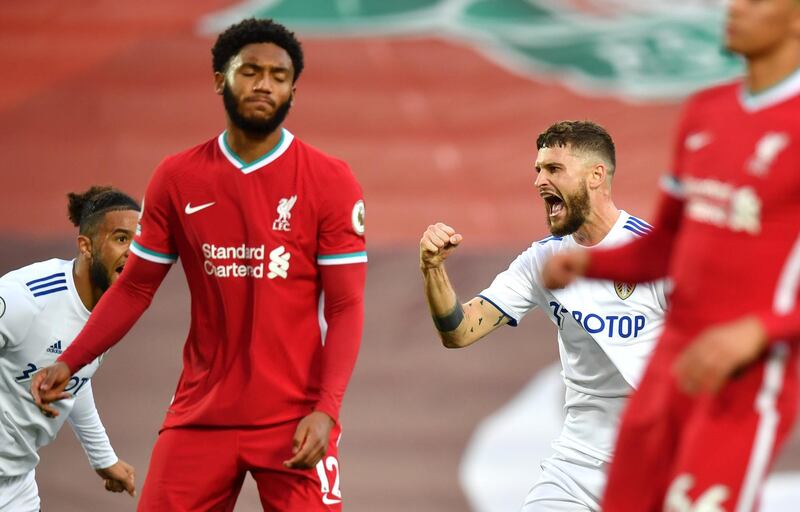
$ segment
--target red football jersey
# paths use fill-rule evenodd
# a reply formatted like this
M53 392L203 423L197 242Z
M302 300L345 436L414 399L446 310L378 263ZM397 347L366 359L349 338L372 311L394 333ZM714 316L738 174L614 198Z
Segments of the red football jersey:
M184 349L184 367L163 427L191 425L258 426L296 419L310 413L319 397L321 356L324 349L325 325L319 266L366 263L364 234L364 204L361 189L347 165L303 143L284 128L280 142L272 151L252 163L244 164L226 144L226 134L164 160L156 170L146 191L140 225L130 251L147 260L169 264L180 258L191 293L191 325Z
M681 224L672 251L669 273L674 283L667 329L677 329L685 334L692 334L700 328L756 312L786 314L795 308L800 282L800 75L800 71L776 86L758 95L749 95L740 82L707 90L695 96L687 105L676 142L672 176L662 182L667 193L684 202Z

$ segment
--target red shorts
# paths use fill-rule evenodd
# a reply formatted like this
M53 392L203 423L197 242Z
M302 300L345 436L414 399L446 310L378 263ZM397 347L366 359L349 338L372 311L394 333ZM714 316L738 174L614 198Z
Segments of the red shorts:
M797 369L796 352L783 345L774 347L762 358L726 384L717 395L688 396L679 390L672 373L673 363L685 344L667 336L659 342L640 386L631 399L623 416L614 459L611 466L602 509L606 512L678 512L694 510L749 512L756 509L764 479L771 463L790 430L795 418L797 397Z
M247 472L250 472L257 484L261 502L265 511L340 512L342 507L339 486L338 441L341 432L338 425L333 428L327 452L316 468L308 470L294 470L285 468L282 462L291 458L292 440L298 422L289 423L266 428L170 428L161 432L154 447L147 476L138 505L138 512L215 512L232 511Z

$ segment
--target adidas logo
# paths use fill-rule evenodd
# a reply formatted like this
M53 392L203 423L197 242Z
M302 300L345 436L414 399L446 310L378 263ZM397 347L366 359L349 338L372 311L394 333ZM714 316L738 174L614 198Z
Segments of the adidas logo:
M62 352L62 344L61 340L58 340L58 341L47 348L46 352L51 353L57 354L61 354Z

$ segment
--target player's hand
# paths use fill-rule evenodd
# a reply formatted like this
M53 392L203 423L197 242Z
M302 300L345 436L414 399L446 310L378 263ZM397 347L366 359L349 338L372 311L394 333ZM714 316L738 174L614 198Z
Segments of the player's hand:
M585 250L577 250L553 254L545 263L542 270L542 279L544 286L550 289L560 289L565 287L572 283L576 278L584 274L589 262L589 252Z
M420 266L422 270L440 267L449 255L460 244L463 239L462 235L456 233L453 228L440 222L433 225L428 226L420 241Z
M701 333L679 356L674 365L673 370L680 388L688 394L693 395L705 392L716 393L736 371L757 359L766 348L766 332L759 319L751 315L732 322L712 327Z
M51 404L56 401L68 398L72 395L63 391L68 383L71 376L71 372L68 366L62 362L56 362L56 363L41 370L34 375L31 382L31 392L35 403L42 413L51 418L58 416L59 412Z
M97 469L96 472L104 481L106 490L118 493L125 491L131 496L136 496L135 483L135 468L120 459L117 463L107 468Z
M330 437L330 433L334 425L333 419L325 413L318 411L314 411L300 421L293 438L293 457L283 463L287 468L298 469L309 469L314 467L326 453Z

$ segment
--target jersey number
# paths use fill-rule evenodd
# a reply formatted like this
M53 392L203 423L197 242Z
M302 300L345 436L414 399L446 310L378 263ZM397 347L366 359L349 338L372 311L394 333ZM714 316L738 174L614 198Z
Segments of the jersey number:
M82 378L75 376L71 377L64 390L65 392L70 392L74 395L91 379L87 378ZM34 363L28 363L27 368L21 371L21 375L15 377L15 381L19 382L23 382L30 379L32 374L38 371L39 369Z
M338 464L338 460L333 456L324 457L317 465L316 468L319 478L321 486L322 498L323 503L327 505L337 504L341 502L342 495L340 489L340 480ZM334 478L333 488L330 488L329 471Z

